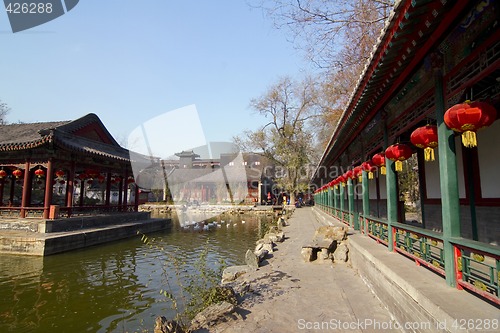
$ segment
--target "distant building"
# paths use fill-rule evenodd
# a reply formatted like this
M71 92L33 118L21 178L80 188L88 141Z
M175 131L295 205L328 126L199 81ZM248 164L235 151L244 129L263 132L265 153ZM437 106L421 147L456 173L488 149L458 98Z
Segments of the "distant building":
M162 166L164 177L161 177L161 172L157 171L155 173L157 179L151 183L149 201L157 201L160 197L165 200L172 200L177 203L209 203L216 204L231 203L235 204L244 203L266 203L267 193L273 191L273 182L274 166L262 155L255 153L221 153L218 159L204 159L192 150L184 151L174 154L180 159L168 159L162 160L157 164ZM167 179L163 185L163 179ZM152 190L154 187L157 191Z

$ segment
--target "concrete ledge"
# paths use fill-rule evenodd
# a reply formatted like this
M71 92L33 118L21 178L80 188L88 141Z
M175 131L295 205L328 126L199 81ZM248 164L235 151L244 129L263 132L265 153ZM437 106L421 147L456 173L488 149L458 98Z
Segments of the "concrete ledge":
M148 220L130 222L95 228L90 228L65 232L51 233L31 233L16 231L4 231L0 236L0 253L41 256L45 256L109 242L130 237L137 236L137 233L150 233L166 229L171 226L171 219L146 219Z
M388 251L387 247L366 236L353 231L348 237L349 257L351 263L372 290L385 305L394 317L400 324L405 332L480 332L497 331L484 329L485 320L500 320L500 312L497 307L464 290L460 290L447 286L444 278L422 266L417 266L415 262L400 254ZM318 215L333 224L340 223L334 218L316 209ZM467 320L471 322L476 329L468 329Z
M150 212L129 212L125 213L118 213L88 216L80 216L50 220L43 220L39 225L39 232L43 232L47 233L67 231L104 226L136 221L143 221L150 218Z

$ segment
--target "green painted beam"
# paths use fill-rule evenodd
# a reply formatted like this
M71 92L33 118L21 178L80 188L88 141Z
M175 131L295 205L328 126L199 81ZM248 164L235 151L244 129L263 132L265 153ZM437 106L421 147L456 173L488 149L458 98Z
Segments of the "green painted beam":
M456 151L455 148L455 135L453 131L447 127L444 121L445 105L442 73L438 69L435 75L435 102L436 118L438 129L439 166L442 210L443 246L444 253L445 273L446 283L450 286L456 286L456 279L454 265L454 252L451 238L456 237L460 237L460 213L458 183Z

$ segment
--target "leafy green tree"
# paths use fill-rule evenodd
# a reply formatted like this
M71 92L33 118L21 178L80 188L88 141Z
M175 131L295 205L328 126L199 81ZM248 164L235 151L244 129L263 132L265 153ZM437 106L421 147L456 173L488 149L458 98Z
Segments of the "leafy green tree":
M293 81L289 76L280 79L261 96L251 100L251 108L271 121L257 131L247 131L241 136L234 139L242 151L251 151L260 153L275 165L275 181L280 188L290 193L292 203L294 202L296 193L307 189L309 178L308 168L314 152L314 137L310 126L311 120L318 116L319 110L316 103L316 92L314 80L307 78L300 82Z

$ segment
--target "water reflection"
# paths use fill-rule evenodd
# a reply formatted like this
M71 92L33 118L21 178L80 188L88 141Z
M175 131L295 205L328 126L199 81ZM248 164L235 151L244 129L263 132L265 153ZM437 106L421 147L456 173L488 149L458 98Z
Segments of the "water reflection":
M170 283L175 282L175 273L165 265L167 258L157 247L147 247L138 236L130 239L47 257L0 256L0 292L2 296L0 300L0 332L134 332L146 328L152 331L154 318L160 314L170 317L175 316L169 305L159 293L160 289L165 286L165 277L168 276ZM258 237L259 217L241 215L217 216L218 223L231 223L230 227L214 227L207 231L182 228L179 224L175 224L171 231L154 234L155 244L164 249L165 253L173 253L189 264L185 269L185 274L189 271L205 246L209 246L209 260L214 263L225 258L229 264L243 264L246 248L253 248ZM179 294L179 288L173 283L170 290L175 294Z

